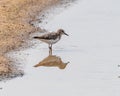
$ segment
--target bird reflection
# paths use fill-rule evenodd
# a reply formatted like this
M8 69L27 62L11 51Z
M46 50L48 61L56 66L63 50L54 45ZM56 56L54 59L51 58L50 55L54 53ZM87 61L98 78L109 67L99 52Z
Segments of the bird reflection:
M45 58L40 62L36 65L33 67L38 67L42 66L49 67L57 67L61 69L65 69L67 65L69 62L65 63L64 63L60 57L55 55L49 55L49 56Z

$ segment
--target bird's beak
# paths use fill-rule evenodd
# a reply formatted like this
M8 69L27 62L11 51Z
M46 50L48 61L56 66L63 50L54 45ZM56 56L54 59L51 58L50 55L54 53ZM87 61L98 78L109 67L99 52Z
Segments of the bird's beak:
M64 32L64 35L69 36L68 34Z

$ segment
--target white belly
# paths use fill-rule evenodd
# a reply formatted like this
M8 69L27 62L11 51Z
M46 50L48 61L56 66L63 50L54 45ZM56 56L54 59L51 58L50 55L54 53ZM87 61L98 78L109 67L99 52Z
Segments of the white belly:
M48 40L42 39L40 40L49 44L54 44L58 42L59 40L59 38L58 38L54 40L55 39Z

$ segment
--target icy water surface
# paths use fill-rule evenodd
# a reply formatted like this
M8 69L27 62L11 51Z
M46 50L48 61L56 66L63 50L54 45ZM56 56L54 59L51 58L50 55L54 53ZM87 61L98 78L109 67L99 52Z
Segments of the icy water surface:
M36 46L29 49L21 52L21 55L24 54L22 57L26 59L25 70L25 77L21 78L14 79L0 85L0 96L57 96L120 96L120 77L119 79L120 74L120 70L118 66L120 63L120 40L119 36L120 28L119 29L120 21L120 14L119 9L120 11L119 2L118 0L113 1L111 0L83 0L74 5L53 18L49 18L49 22L45 25L39 27L49 30L57 30L58 28L62 28L71 36L63 36L60 42L59 42L53 46L53 55L59 56L64 62L70 62L66 67L66 68L62 70L57 67L43 67L43 66L35 68L33 66L37 64L42 60L48 56L48 48L47 44L42 43L38 41L33 42L38 42ZM19 56L18 54L15 54Z

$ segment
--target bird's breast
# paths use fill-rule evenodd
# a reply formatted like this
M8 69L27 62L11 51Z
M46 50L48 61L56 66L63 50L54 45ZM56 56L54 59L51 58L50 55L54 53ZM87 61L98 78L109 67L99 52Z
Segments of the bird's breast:
M61 39L57 38L55 39L51 39L48 41L52 44L58 43L57 42Z

